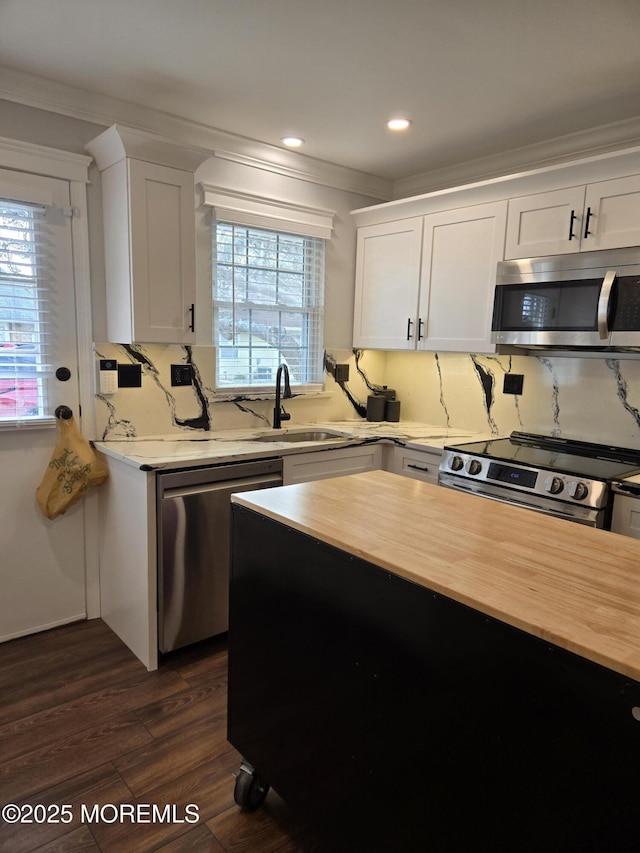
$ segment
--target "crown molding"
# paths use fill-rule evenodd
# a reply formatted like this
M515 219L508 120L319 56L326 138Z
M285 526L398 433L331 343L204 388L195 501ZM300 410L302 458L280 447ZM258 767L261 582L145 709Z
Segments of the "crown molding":
M518 173L546 168L634 147L640 144L640 116L630 119L601 126L514 149L498 154L426 172L395 181L393 198L398 199L498 178Z
M263 171L269 171L292 178L326 186L332 186L355 194L367 196L383 201L391 200L392 196L391 189L393 182L323 161L307 158L304 163L269 162L263 159L231 151L217 150L213 153L216 158L238 163L245 166L257 168ZM288 153L276 148L278 152L284 154Z
M195 172L201 163L210 158L212 154L208 151L176 144L156 135L127 128L118 125L114 125L86 144L85 148L93 157L99 170L102 171L127 157L167 166L188 171Z
M0 98L101 126L122 125L130 131L155 135L167 144L183 145L221 159L303 181L333 188L385 202L556 165L595 155L610 153L640 144L640 117L630 119L563 136L478 159L392 181L234 134L194 121L119 99L72 87L0 65Z
M393 198L393 185L392 181L313 158L215 128L211 126L123 100L99 94L0 66L0 98L102 126L122 125L130 131L155 135L174 145L185 145L193 149L207 151L210 155L297 179L384 201Z

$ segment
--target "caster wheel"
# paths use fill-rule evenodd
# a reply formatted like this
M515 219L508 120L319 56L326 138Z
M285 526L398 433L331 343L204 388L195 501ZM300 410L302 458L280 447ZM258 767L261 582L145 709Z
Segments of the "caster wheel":
M268 793L270 786L264 782L255 770L249 765L243 763L236 777L234 792L234 799L236 804L244 811L252 812L260 806L264 801Z

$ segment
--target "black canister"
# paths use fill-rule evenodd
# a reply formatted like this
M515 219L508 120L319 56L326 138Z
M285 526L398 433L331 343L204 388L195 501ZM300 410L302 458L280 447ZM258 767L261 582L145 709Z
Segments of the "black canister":
M368 396L367 401L367 420L372 422L383 421L385 416L385 410L386 398L380 394L373 394Z
M400 401L395 399L387 399L385 402L385 421L390 422L398 422L400 419Z

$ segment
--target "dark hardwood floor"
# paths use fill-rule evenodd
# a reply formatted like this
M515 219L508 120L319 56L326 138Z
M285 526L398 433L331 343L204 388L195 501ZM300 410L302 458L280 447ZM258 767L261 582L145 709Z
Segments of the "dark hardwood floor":
M272 790L261 808L250 814L242 812L233 801L234 774L241 758L226 739L227 652L225 638L209 641L164 657L157 672L149 673L101 620L91 620L0 644L0 805L17 804L32 823L10 823L0 818L0 850L4 853L94 851L186 853L258 853L296 851L340 851L348 847L338 836L325 833L321 820L314 826L305 825ZM175 807L175 820L154 823L146 804ZM122 803L141 807L137 814L150 822L120 821ZM197 805L198 823L185 822L187 804ZM99 822L88 820L94 807L101 809Z

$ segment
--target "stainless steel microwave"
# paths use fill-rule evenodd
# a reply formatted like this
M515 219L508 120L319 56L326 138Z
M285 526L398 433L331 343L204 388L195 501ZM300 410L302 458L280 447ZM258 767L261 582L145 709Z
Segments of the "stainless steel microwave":
M640 247L626 248L498 262L492 325L492 339L493 343L532 348L598 349L640 349Z

